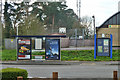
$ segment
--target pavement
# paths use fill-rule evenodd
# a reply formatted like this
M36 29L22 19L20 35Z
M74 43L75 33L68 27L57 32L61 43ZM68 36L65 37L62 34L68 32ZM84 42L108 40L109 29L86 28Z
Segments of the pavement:
M61 48L61 50L94 50L94 47L70 47L68 48ZM113 47L113 50L117 50L120 49L120 47Z
M61 50L94 50L94 47L70 47L68 48L61 48ZM32 52L39 52L37 51L41 52L45 52L45 50L32 50ZM113 50L117 50L120 49L120 47L113 47Z
M56 61L58 60L54 61L50 60L51 61L47 60L37 60L33 59L35 60L25 61L26 60L22 61L23 60L19 61L0 61L1 64L14 65L120 65L120 62L118 61Z

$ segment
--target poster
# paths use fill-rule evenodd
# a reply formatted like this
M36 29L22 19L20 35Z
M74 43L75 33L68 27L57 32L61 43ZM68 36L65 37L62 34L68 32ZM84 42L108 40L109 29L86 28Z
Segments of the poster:
M46 44L45 55L45 59L48 60L60 60L60 39L46 39Z
M18 39L18 49L17 56L18 60L21 59L31 59L31 40L29 39Z
M42 49L42 39L40 38L36 39L35 40L35 49Z
M104 39L104 46L108 46L109 44L109 40L108 39Z
M98 52L103 52L102 46L98 46Z
M107 53L109 52L109 47L104 47L104 52Z

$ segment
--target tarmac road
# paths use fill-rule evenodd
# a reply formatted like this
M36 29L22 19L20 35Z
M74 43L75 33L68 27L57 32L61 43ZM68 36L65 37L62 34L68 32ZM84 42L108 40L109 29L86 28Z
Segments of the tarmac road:
M48 78L51 78L52 76L52 72L58 72L59 76L58 74L59 78L113 78L113 71L116 70L118 71L118 65L104 65L92 63L88 64L90 63L81 63L83 64L75 65L10 65L4 64L3 63L2 68L12 67L17 68L15 67L25 69L28 71L29 75L28 74L29 78L32 77Z

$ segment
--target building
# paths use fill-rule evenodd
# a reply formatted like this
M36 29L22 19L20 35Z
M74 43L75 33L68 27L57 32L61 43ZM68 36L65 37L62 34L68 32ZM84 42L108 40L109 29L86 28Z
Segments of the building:
M109 18L100 26L96 28L97 38L99 35L100 34L107 34L105 35L110 34L114 35L113 36L113 46L120 46L120 11L116 13Z

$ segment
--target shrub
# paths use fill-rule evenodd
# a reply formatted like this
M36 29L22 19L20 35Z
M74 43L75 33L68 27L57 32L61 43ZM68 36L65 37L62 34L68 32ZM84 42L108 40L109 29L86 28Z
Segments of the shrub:
M2 72L2 80L16 80L18 76L21 76L25 79L27 79L28 75L27 70L16 68L4 68L6 69L2 69L0 72Z

